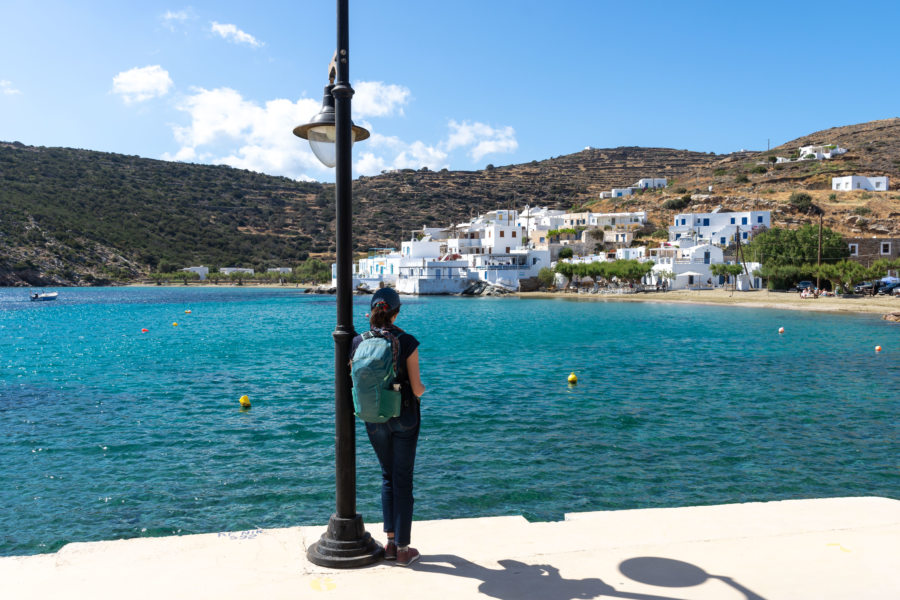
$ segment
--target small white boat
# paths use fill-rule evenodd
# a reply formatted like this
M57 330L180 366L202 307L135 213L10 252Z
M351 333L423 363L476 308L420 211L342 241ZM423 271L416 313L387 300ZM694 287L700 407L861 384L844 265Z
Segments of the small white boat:
M58 292L51 292L47 293L35 293L30 296L30 301L49 301L56 300L58 296Z

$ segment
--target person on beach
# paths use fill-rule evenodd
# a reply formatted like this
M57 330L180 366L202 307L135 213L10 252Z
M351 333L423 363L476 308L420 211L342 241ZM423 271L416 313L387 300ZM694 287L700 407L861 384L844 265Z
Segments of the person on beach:
M385 560L395 560L398 566L407 566L419 558L419 551L410 546L411 526L413 513L413 475L416 450L420 427L420 397L426 392L420 377L418 349L419 342L416 338L394 325L401 306L399 295L393 288L385 287L374 292L371 300L370 329L383 329L397 337L400 347L397 368L397 381L400 386L402 402L401 414L383 423L366 423L366 430L383 472L381 493L384 527L387 539L384 549ZM358 334L351 344L351 360L363 337Z

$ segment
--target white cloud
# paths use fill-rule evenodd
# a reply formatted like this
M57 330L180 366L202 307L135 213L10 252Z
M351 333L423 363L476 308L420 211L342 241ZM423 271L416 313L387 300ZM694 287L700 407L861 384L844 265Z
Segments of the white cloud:
M361 154L359 159L353 168L356 175L375 175L385 170L389 170L409 168L416 169L427 167L432 170L438 170L449 166L447 161L448 157L447 153L437 147L428 145L421 141L407 143L394 136L385 136L378 134L374 134L363 143L364 147L356 147Z
M403 106L407 103L410 96L410 90L405 87L393 84L385 84L381 82L359 82L355 87L355 92L352 103L354 117L364 118L371 117L380 117L398 115L403 115Z
M11 81L7 80L0 80L0 92L4 95L17 95L22 93L20 90L16 89Z
M253 36L239 29L233 24L221 24L217 22L211 22L211 31L217 34L223 38L229 41L240 44L247 44L254 47L261 47L263 44Z
M518 146L515 136L515 130L511 127L494 128L479 122L470 123L466 121L461 123L451 120L449 124L451 133L444 146L449 151L462 147L470 147L468 154L474 161L478 161L488 154L514 152Z
M245 98L236 90L224 87L213 89L193 88L176 107L188 115L189 122L172 128L178 149L163 156L164 159L214 163L306 180L312 175L327 176L334 172L319 163L306 142L292 135L293 128L307 121L321 109L319 99L274 99L261 104ZM358 117L402 114L402 108L410 96L409 89L379 82L359 82L357 86L360 102L354 98L354 119L373 132L369 139L354 146L354 175L376 175L385 170L426 167L435 171L449 167L454 151L467 154L476 161L491 153L512 152L518 147L512 127L493 127L480 123L449 121L447 138L436 143L419 140L410 141L377 133L370 123Z
M175 31L177 25L183 25L190 17L189 12L186 10L174 11L168 10L162 15L161 19L164 25L165 26L172 31Z
M293 128L305 122L320 110L320 102L312 99L301 99L295 102L284 99L271 100L262 105L244 99L239 92L228 88L206 89L197 88L177 107L190 116L190 125L173 127L174 137L181 147L173 154L165 154L163 158L169 160L197 160L228 165L239 168L309 180L308 172L325 170L312 153L307 143L292 134Z
M121 72L113 78L113 92L121 95L126 103L140 102L167 94L173 86L173 82L168 73L158 65L154 65L141 68L135 68Z

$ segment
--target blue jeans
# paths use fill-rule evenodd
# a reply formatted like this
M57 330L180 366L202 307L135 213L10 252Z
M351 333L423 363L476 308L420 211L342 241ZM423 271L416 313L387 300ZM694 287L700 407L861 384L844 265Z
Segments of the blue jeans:
M400 416L391 419L384 423L366 423L367 433L381 466L383 479L381 492L384 526L384 532L394 532L396 544L401 547L409 545L410 539L414 500L413 495L413 476L415 456L420 424L418 407L405 407Z

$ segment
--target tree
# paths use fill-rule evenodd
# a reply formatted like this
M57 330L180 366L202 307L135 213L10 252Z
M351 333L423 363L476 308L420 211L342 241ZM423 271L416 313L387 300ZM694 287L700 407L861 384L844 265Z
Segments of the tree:
M771 228L755 236L745 250L749 260L761 263L760 274L768 280L769 289L787 289L802 277L811 277L813 268L818 258L818 226L809 224L794 230L779 228ZM822 252L823 262L832 264L849 257L849 248L841 235L827 228L822 228Z
M813 205L811 196L807 193L803 192L793 192L789 198L789 202L793 207L802 212L808 212Z
M558 257L560 259L566 259L571 258L574 254L573 249L568 246L564 246L560 251Z
M732 278L733 290L736 290L737 277L743 272L743 266L739 264L718 264L711 264L710 269L713 276L723 276L727 278L726 281Z
M554 271L546 267L544 267L539 270L537 277L539 282L542 287L547 288L551 287L554 282Z

